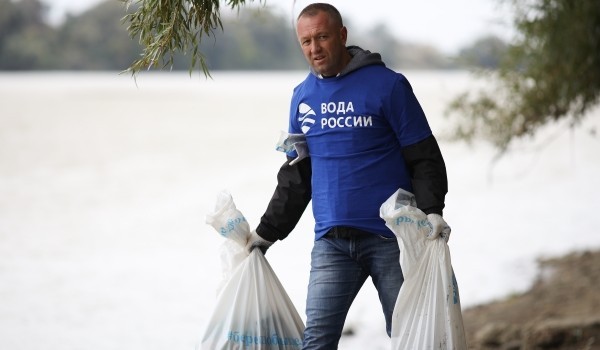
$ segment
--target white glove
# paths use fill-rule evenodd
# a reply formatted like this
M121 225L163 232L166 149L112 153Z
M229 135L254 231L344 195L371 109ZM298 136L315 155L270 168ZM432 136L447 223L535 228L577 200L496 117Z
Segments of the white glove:
M271 242L266 240L257 234L255 230L253 230L248 238L245 248L245 250L249 253L251 253L253 249L258 248L265 254L267 250L274 242Z
M447 243L450 236L451 230L450 226L446 222L441 215L433 213L426 216L430 224L431 230L427 236L427 238L432 239L436 239L441 236Z

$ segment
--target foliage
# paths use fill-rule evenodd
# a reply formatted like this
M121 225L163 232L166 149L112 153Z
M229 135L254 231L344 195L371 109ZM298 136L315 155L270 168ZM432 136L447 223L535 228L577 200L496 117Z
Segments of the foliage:
M457 59L462 65L473 67L479 67L485 69L494 69L500 66L500 58L506 54L508 46L503 40L495 36L487 36L479 39L473 44L471 46L461 49L458 55Z
M208 48L203 41L203 37L214 37L213 43L219 43L220 33L224 28L220 18L219 0L122 0L129 4L136 3L141 5L135 12L127 15L124 20L129 23L128 30L132 36L140 35L140 42L144 48L141 57L127 69L134 75L142 69L159 66L159 60L162 68L172 68L178 61L178 53L191 54L190 72L198 65L207 76L210 68ZM375 36L369 36L369 43L375 38L383 45L368 48L373 51L384 50L384 59L393 66L405 66L411 68L451 68L449 60L443 57L433 48L416 45L402 45L390 36L385 27L374 27ZM237 52L247 59L253 60L260 53L259 46L252 46L252 41L245 37L249 34L241 29L234 38L226 34L227 41L224 45L238 45L243 49ZM291 48L289 43L295 43L295 39L282 42L280 33L269 30L255 44L269 45L273 53L284 52L297 52L297 48ZM245 4L245 0L229 0L225 2L233 9L238 9ZM267 68L269 63L265 61L265 67L259 65L259 69ZM297 61L296 56L290 56L293 62ZM276 69L281 65L276 65L270 69ZM222 57L226 62L230 57ZM270 22L262 22L263 26Z
M78 15L68 15L64 21L51 27L44 21L45 11L39 0L0 0L0 70L54 70L122 70L138 58L142 48L138 40L132 39L122 21L123 16L136 9L135 4L126 9L122 2L107 0ZM227 30L216 30L211 40L203 40L200 47L205 56L207 67L218 70L244 69L248 70L263 69L304 69L305 63L292 36L293 32L284 17L275 15L270 11L263 8L253 8L236 15L223 17L223 26ZM174 57L172 69L190 69L189 57L178 51L173 53Z
M536 0L524 1L512 0L515 11L515 26L521 36L508 49L500 64L499 70L487 73L493 78L497 78L499 86L489 91L482 90L475 98L466 93L455 99L449 109L449 114L459 114L458 123L455 133L458 138L470 141L475 138L483 138L495 145L501 153L505 152L511 143L516 139L532 135L542 126L558 120L566 120L572 125L578 124L588 110L598 102L600 94L600 7L597 0Z
M191 66L190 71L198 64L207 76L209 72L205 60L199 48L203 35L209 36L217 29L223 27L220 15L220 0L123 0L129 4L135 3L139 5L138 9L134 12L125 16L125 20L129 23L128 30L133 38L139 36L140 42L144 48L142 56L134 62L128 69L133 74L145 68L156 67L162 59L162 67L172 66L176 52L188 53L191 49ZM245 0L226 0L227 5L235 9L245 4Z
M52 31L43 19L47 9L39 0L22 0L16 3L9 0L0 0L0 67L4 67L12 70L22 70L37 67L45 68L52 65L52 55L47 55L52 49L53 45L56 40Z
M205 56L206 65L211 69L223 69L227 70L246 69L250 67L255 70L272 70L303 69L306 64L301 54L292 29L283 17L279 17L264 8L257 8L240 12L235 18L225 19L223 31L215 32L213 40L206 40L202 42L200 48Z
M144 49L138 36L132 38L122 19L137 11L139 3L130 3L128 7L121 1L105 0L81 14L69 15L63 22L52 25L45 23L46 9L40 0L0 0L0 70L123 70L139 58ZM305 70L307 65L297 43L294 28L286 17L275 13L266 6L250 6L243 11L225 12L221 20L222 29L214 30L210 37L205 36L199 43L198 53L203 56L205 67L214 70ZM427 46L401 41L392 36L385 26L377 25L364 33L354 30L351 19L344 20L350 31L349 44L363 46L371 51L381 53L388 66L401 69L437 69L458 68L455 64L435 49ZM144 68L159 69L168 68L178 70L192 70L190 53L177 50L169 52L165 51L165 55L172 55L170 63L168 58L158 57L161 64ZM181 26L177 30L185 32L185 27Z
M389 30L385 25L379 24L370 29L363 38L358 34L359 40L353 39L355 35L348 37L349 44L356 44L360 46L367 45L366 49L380 53L386 63L394 68L401 69L425 69L435 67L440 69L453 68L451 60L443 56L438 50L433 47L402 42L391 35Z
M123 5L112 0L99 3L96 7L77 16L69 16L57 30L61 48L57 54L60 58L61 69L78 70L114 70L126 66L137 57L141 47L137 42L130 39L126 30L123 26L121 20L125 11Z

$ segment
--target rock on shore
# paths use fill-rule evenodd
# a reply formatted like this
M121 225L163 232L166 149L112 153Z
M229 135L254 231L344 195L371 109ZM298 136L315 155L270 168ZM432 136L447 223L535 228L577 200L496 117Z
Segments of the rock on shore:
M600 350L600 251L574 252L562 257L538 259L539 270L538 277L529 290L524 293L510 296L505 299L463 310L463 317L470 350L531 350L544 349L567 350Z

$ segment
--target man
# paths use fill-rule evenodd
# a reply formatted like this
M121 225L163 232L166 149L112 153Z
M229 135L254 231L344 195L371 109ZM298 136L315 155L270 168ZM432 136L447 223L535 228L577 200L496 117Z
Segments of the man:
M405 77L386 68L379 55L354 46L346 47L347 30L337 9L328 4L315 3L302 10L297 19L297 36L304 55L312 70L303 82L294 89L290 110L289 133L304 140L296 145L307 145L308 157L302 158L304 152L288 151L288 161L278 170L278 185L263 217L246 245L248 250L259 247L264 251L274 242L285 238L294 228L311 199L315 221L315 241L311 256L311 268L306 307L306 325L303 349L333 349L337 348L347 313L360 288L370 275L377 290L385 318L387 331L390 336L392 313L399 290L404 280L400 266L398 241L379 216L380 205L398 189L402 188L415 194L418 207L426 213L433 227L432 238L449 229L442 216L447 185L445 165L437 143L431 131L423 111Z

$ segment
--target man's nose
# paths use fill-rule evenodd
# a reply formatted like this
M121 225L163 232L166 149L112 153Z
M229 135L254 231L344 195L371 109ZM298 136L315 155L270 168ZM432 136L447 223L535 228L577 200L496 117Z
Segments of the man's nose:
M319 52L321 49L321 47L318 41L317 40L313 40L311 43L311 52L316 53L314 52Z

